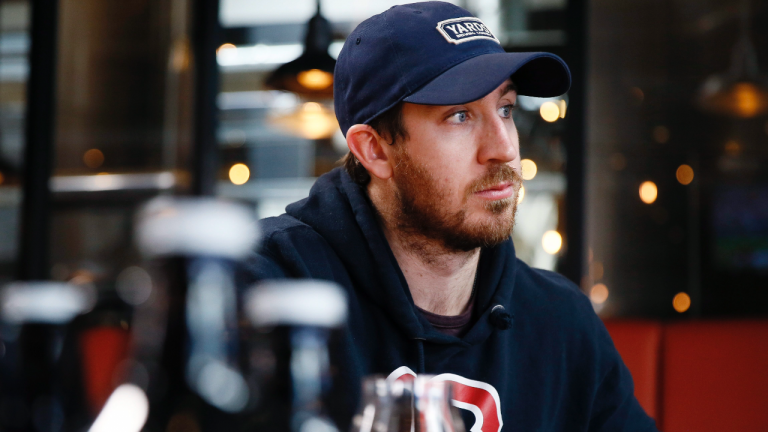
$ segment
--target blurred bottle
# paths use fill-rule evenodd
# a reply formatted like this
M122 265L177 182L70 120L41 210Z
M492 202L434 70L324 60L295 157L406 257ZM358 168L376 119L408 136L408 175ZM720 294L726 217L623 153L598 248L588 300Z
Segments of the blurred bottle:
M151 201L138 212L136 239L140 251L147 260L146 266L133 268L122 289L126 298L138 298L133 318L131 356L124 366L125 382L110 397L89 431L205 431L234 430L238 422L238 414L249 404L249 390L240 368L237 296L240 261L254 249L258 235L254 212L243 206L207 199L192 199L161 197ZM132 418L127 420L125 412L133 412Z
M96 293L93 285L80 285L62 282L35 281L31 282L17 282L6 285L0 291L0 384L0 431L15 431L58 432L66 429L68 419L65 415L65 399L76 396L66 392L66 378L78 372L67 367L73 363L66 353L65 345L73 345L69 324L75 317L92 309L96 301ZM77 390L82 393L81 381Z
M453 388L449 381L435 380L433 376L426 375L409 380L389 380L376 376L365 378L363 385L363 398L360 410L353 420L352 432L465 432L465 427L457 409L451 404Z
M338 432L337 427L328 414L333 381L329 361L329 345L334 332L346 324L347 300L344 291L334 283L312 280L266 281L246 293L245 306L247 313L256 330L249 340L249 362L252 386L259 390L258 407L248 423L243 425L244 430L308 432Z

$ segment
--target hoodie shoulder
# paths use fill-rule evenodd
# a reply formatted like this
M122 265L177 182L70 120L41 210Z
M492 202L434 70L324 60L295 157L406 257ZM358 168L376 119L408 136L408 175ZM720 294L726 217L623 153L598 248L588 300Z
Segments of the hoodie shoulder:
M518 268L515 292L515 303L523 314L534 314L538 316L545 316L560 322L561 325L565 325L572 328L592 324L595 314L590 301L577 285L562 275L551 271L531 267L518 259Z
M311 227L287 213L280 216L267 218L260 221L263 237L256 256L251 263L251 269L257 279L292 278L315 278L333 280L330 260L335 255L326 240Z

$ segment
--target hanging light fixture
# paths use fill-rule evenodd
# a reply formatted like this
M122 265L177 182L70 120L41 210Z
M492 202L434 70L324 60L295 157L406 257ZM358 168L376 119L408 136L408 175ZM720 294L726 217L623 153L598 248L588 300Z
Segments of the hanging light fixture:
M330 22L321 15L320 0L317 0L317 12L309 21L306 34L303 54L296 59L281 66L270 75L266 82L267 86L275 89L291 91L303 96L316 97L333 97L333 73L336 60L328 54L328 49L332 41L332 34Z
M709 76L701 88L697 102L699 108L712 113L739 118L752 118L768 113L768 83L759 71L756 52L754 47L748 35L749 29L749 0L743 0L741 10L741 35L732 52L730 69L726 73Z

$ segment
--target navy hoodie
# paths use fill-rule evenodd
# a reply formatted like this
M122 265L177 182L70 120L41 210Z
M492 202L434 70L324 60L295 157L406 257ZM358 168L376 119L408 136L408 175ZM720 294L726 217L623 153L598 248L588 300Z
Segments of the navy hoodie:
M467 430L488 432L515 431L656 431L653 421L644 412L633 395L633 382L606 330L587 299L573 283L557 273L532 268L516 258L511 239L495 247L482 249L478 267L472 327L460 338L437 332L416 308L405 279L377 221L377 216L364 189L354 183L346 172L338 168L318 179L307 198L288 206L284 215L262 220L263 242L250 267L256 279L311 278L337 282L347 291L349 299L349 320L338 349L333 357L339 392L345 400L333 414L344 431L358 406L360 378L374 373L406 380L417 374L428 374L453 382L456 392L454 399L467 423Z

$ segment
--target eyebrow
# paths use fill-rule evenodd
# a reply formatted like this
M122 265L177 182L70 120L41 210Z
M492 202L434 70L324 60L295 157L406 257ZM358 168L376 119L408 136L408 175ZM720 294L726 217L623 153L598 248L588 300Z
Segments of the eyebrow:
M500 96L500 98L504 96L508 93L513 91L517 91L517 86L512 82L500 90L499 98Z

